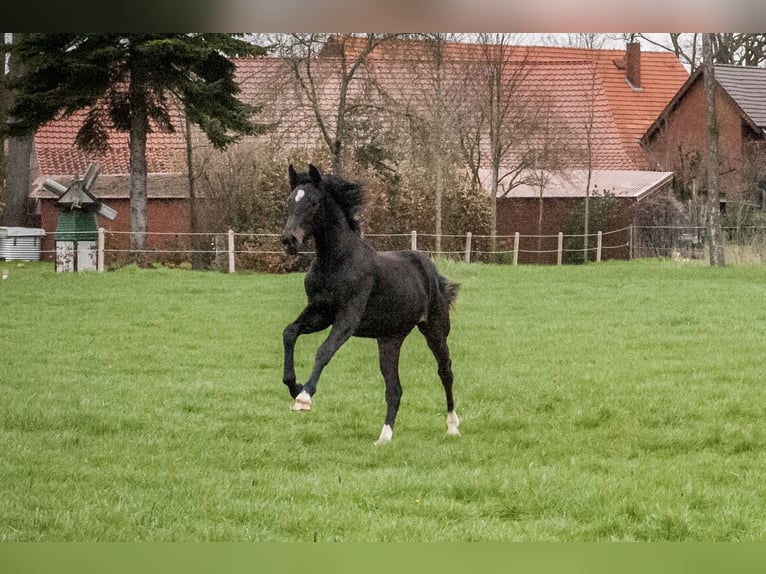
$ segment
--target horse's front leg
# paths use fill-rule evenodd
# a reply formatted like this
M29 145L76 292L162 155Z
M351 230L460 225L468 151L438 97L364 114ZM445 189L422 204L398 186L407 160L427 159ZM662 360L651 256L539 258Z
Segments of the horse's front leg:
M284 361L283 382L288 388L290 394L293 399L297 396L302 387L296 383L296 376L294 368L294 350L296 341L300 333L300 328L297 322L293 322L283 330Z
M287 326L283 332L284 360L283 383L287 386L292 398L295 399L302 389L301 385L297 384L294 366L294 350L297 339L301 334L311 333L325 329L330 324L330 320L319 310L311 306L307 306L295 321Z
M309 379L295 399L293 410L311 410L311 398L316 391L317 384L323 370L337 351L353 334L358 326L361 319L363 307L361 305L352 303L347 311L335 317L331 331L328 336L320 346L317 351L313 370Z

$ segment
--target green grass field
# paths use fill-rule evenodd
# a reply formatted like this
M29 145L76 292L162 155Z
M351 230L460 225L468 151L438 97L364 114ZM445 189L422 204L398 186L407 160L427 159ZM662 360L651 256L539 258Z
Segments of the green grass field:
M386 412L374 341L354 339L341 349L322 376L311 413L290 412L291 400L281 381L281 330L303 307L302 275L216 274L164 269L57 275L50 265L0 262L11 276L0 284L2 335L0 367L0 541L439 541L766 540L766 428L765 424L766 266L716 268L651 261L560 267L468 265L439 260L440 270L463 285L453 317L451 342L462 437L446 437L444 398L432 358L417 331L406 341L401 361L404 395L392 445L373 447ZM322 334L299 338L296 360L298 375L305 380Z

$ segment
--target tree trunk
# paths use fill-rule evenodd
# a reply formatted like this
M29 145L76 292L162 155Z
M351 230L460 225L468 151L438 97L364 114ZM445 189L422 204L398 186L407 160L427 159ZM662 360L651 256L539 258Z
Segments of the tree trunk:
M708 235L710 266L725 266L725 260L721 227L721 222L719 188L718 133L716 114L714 64L713 60L711 34L706 32L702 37L703 53L704 92L707 139L707 173L708 195Z
M436 163L437 170L435 174L435 244L434 248L436 253L439 257L442 253L442 212L444 181L444 177L441 162L441 156L438 156Z
M30 187L30 173L32 153L34 144L34 133L25 136L8 138L7 147L7 156L5 160L5 180L4 209L0 210L0 224L7 226L28 226L27 215L27 205ZM9 78L13 79L19 76L23 71L18 59L12 55L9 62ZM13 93L6 93L8 107L13 104ZM13 37L16 43L23 35L15 33Z
M491 170L491 189L490 204L491 212L490 216L491 220L490 241L491 258L493 262L497 262L497 195L499 187L499 165L493 163Z
M491 163L492 174L491 177L491 249L493 262L497 262L497 196L499 189L499 177L500 163L502 158L500 136L500 124L502 120L500 116L499 101L502 89L502 85L500 81L493 78L493 89L491 106L490 129ZM499 78L501 72L496 70L495 77Z
M590 194L592 170L592 166L590 158L590 150L589 152L589 156L586 186L586 191L584 203L584 218L583 241L583 262L588 264L589 258L589 235L590 231L589 227L590 207Z
M0 223L5 226L28 226L27 215L27 204L30 187L30 168L33 145L33 135L26 136L9 138L7 146L8 150L6 164L6 181L4 203L4 208L0 217Z
M148 225L147 220L147 172L146 149L148 126L148 121L146 109L146 96L142 73L138 65L132 71L129 89L131 110L131 122L129 143L130 181L130 201L131 223L130 248L133 260L139 267L146 267L148 263L146 250Z
M537 257L538 263L542 263L545 255L542 252L542 236L544 216L544 199L545 177L544 169L540 173L540 184L538 205L537 238Z
M192 268L196 270L203 270L206 266L206 260L204 250L206 241L206 237L200 235L200 229L194 171L193 170L193 164L192 125L187 114L185 110L186 144L187 176L188 180L189 198L189 219L191 236L192 258Z
M5 141L5 135L0 132L0 221L4 210L4 194L5 196L4 183L6 180ZM7 121L7 112L8 108L6 75L3 68L3 73L0 73L0 126L5 126ZM0 33L0 55L2 55L2 61L6 62L6 55L8 48L5 39L6 33Z

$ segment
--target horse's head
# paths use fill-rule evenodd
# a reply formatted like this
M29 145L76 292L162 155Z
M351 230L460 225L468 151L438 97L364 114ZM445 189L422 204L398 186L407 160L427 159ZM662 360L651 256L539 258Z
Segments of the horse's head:
M288 168L291 193L288 199L288 215L286 224L282 233L281 240L284 250L290 255L295 255L303 244L313 233L317 214L320 209L324 193L322 189L322 176L317 168L310 164L308 173L297 173L291 164Z

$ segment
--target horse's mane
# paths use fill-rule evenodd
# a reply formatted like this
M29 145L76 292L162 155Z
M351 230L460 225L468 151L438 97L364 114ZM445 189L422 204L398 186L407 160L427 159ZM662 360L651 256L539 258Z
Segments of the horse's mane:
M357 232L361 232L361 223L359 216L364 200L363 188L358 184L333 175L323 175L322 182L324 187L331 195L343 212L352 230Z
M321 184L323 189L328 192L335 202L341 209L352 230L361 234L361 223L359 215L364 202L364 192L361 185L347 180L339 176L322 174L321 179ZM298 183L311 183L312 181L308 172L298 173Z

